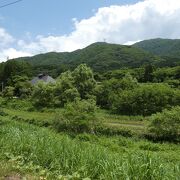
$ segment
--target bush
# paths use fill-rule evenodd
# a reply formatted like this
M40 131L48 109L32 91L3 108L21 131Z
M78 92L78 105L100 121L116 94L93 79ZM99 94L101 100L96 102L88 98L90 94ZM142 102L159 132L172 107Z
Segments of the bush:
M4 89L3 94L3 96L9 99L12 99L14 95L14 87L8 86Z
M53 105L54 99L54 85L52 84L46 84L42 82L41 82L37 84L34 89L32 97L33 104L37 107L51 107Z
M175 107L170 110L164 110L162 113L158 113L154 115L151 117L151 121L152 121L149 128L149 132L154 134L155 136L155 137L166 140L178 140L180 137L180 106L176 106L178 107Z
M143 115L145 116L150 115L157 112L161 112L162 110L166 108L170 108L172 106L176 106L180 104L180 91L171 88L167 85L162 84L158 84L152 85L153 84L149 84L147 85L141 85L140 87L136 88L133 90L122 91L121 93L114 94L113 93L111 98L113 103L112 106L113 111L116 113L128 115Z
M90 99L88 100L82 100L76 99L74 102L66 104L65 108L62 113L57 115L55 119L54 124L55 128L59 131L65 131L77 133L88 132L92 132L94 131L94 127L97 125L98 121L96 115L96 103L95 101Z
M113 78L109 80L105 81L104 81L98 86L96 88L97 104L104 108L108 108L107 109L111 108L111 107L113 103L114 98L112 98L114 94L115 95L122 92L124 90L131 90L139 86L139 85L136 79L131 76L130 74L126 74L122 79L117 79Z
M98 126L98 128L97 126L95 130L96 134L98 134L108 136L115 136L115 135L127 137L132 137L133 135L132 131L128 129L120 128L117 129L115 128L106 127L102 126Z

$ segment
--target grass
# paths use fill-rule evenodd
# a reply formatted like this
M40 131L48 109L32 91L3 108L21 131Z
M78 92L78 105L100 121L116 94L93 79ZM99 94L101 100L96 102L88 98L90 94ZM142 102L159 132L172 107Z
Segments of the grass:
M72 139L72 138L64 134L58 134L46 128L42 128L20 122L8 120L8 117L2 117L0 129L0 161L13 162L16 170L21 172L25 172L31 174L37 174L48 179L61 179L67 176L76 179L90 178L93 179L109 179L107 180L116 179L140 179L144 180L148 179L178 179L180 172L179 168L180 164L180 151L178 145L170 144L156 144L141 140L131 138L117 137L113 137L109 138L105 136L99 136L85 134L79 135Z
M104 126L111 129L120 130L124 129L132 131L133 133L139 135L145 133L148 122L144 117L140 116L124 116L109 114L109 112L101 110L100 109L97 113L97 115L101 120ZM57 113L61 113L61 109L57 109L52 112L46 111L43 112L31 111L16 109L10 107L8 108L4 108L3 111L9 115L13 120L30 123L31 124L37 125L42 127L43 126L45 127L52 126L52 125Z
M26 107L23 103L14 109L16 103L12 103L8 106L4 106L0 113L0 179L5 176L16 177L17 175L31 179L74 179L76 180L85 179L122 180L128 179L135 180L154 180L159 179L176 180L180 180L180 151L179 144L161 143L155 143L142 139L137 136L129 137L125 137L117 135L113 135L109 136L100 134L98 135L88 134L68 135L64 133L57 133L51 128L45 128L52 126L53 120L57 113L61 113L61 110L52 110L54 111L45 110L42 112L32 111L28 111L28 106ZM107 128L118 129L129 129L137 134L143 134L146 130L148 123L148 119L140 116L122 116L109 114L108 112L99 110L97 113L102 122Z
M107 111L101 110L99 110L98 115L102 120L103 124L107 127L115 129L126 129L131 131L136 135L140 135L145 133L149 122L148 121L148 117L138 116L127 116L111 114Z
M19 110L15 110L10 108L8 108L3 109L5 113L7 113L13 121L14 120L21 122L27 122L27 123L36 125L40 126L44 126L46 127L51 126L55 117L55 112L40 112L34 111L30 112Z

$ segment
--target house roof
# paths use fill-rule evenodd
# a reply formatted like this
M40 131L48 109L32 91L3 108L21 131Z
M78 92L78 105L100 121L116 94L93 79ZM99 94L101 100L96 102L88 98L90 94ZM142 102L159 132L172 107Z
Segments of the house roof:
M31 84L35 85L36 84L41 81L45 83L55 83L56 82L55 79L54 80L51 76L43 74L39 74L36 78L35 76L31 81Z

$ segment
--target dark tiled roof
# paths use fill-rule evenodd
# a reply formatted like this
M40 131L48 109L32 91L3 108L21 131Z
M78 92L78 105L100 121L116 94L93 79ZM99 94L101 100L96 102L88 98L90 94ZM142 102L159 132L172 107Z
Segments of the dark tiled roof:
M53 78L48 75L39 74L39 75L31 80L31 83L34 85L41 81L45 83L55 83L56 82Z

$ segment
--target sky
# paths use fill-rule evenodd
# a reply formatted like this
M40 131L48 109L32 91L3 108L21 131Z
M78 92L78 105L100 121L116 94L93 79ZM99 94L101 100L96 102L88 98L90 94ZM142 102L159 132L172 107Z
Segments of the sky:
M124 44L132 44L142 40L156 38L167 38L176 39L180 38L180 0L99 0L23 0L18 3L0 9L0 62L13 58L25 56L29 56L54 51L58 52L71 51L83 48L95 42L99 42L105 41L109 43ZM17 0L0 0L0 6L16 1Z

